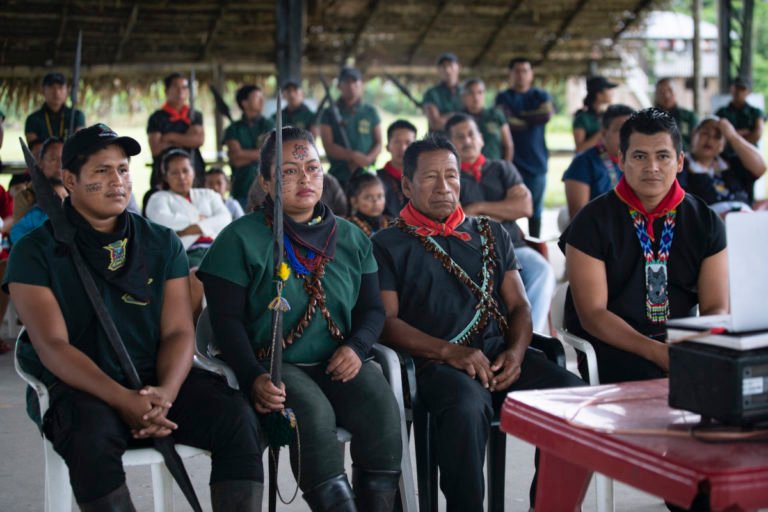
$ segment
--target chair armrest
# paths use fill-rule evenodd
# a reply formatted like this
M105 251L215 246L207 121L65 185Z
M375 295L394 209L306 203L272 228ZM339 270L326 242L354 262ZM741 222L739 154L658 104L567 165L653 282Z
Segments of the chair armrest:
M371 352L375 360L381 367L383 372L398 403L398 406L402 414L405 414L404 393L400 360L397 353L393 350L381 344L375 343L372 347Z
M207 357L197 351L196 351L193 358L193 363L195 367L217 374L225 378L229 386L233 389L239 390L239 384L233 370L224 362Z
M547 358L552 362L563 368L566 368L566 358L564 348L558 339L549 336L534 332L530 346L531 348L539 350L544 353Z
M589 341L570 333L570 332L563 328L558 330L558 334L563 342L573 347L578 352L583 353L586 358L589 376L589 385L596 385L600 384L596 355L594 348Z

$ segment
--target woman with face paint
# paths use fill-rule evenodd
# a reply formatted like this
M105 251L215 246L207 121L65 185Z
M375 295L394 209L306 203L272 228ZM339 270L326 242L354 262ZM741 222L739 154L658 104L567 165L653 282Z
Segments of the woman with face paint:
M272 132L262 147L259 180L268 195L260 208L234 222L220 234L202 262L198 275L204 284L213 328L223 358L233 369L244 393L259 414L293 408L299 431L291 443L291 463L305 499L313 511L350 511L387 512L393 509L402 453L397 404L381 372L367 360L371 345L379 338L385 315L380 302L377 271L370 241L360 229L335 215L321 200L324 172L311 133L291 126L282 131L283 148L276 148L276 132ZM271 311L268 307L274 296L272 227L274 218L275 172L282 172L282 190L285 256L290 268L282 293L292 309L284 313L282 338L285 346L282 365L283 385L276 387L270 379ZM354 496L344 470L344 461L336 439L336 425L351 431ZM282 169L275 169L275 151L282 151Z

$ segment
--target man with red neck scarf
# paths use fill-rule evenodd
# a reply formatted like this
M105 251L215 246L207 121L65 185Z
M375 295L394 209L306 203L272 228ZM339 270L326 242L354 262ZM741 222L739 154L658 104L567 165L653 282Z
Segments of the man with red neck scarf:
M563 387L584 384L575 376L550 362L540 353L528 349L532 336L531 312L519 273L519 266L509 234L502 225L485 217L467 217L459 202L461 180L458 153L450 142L441 137L429 136L410 145L404 155L403 191L410 200L392 226L373 236L374 254L378 263L381 294L386 316L383 334L384 342L411 354L416 360L419 398L435 419L436 455L448 511L483 510L483 460L493 412L500 407L507 392L511 390Z
M570 331L591 341L597 354L599 378L602 383L665 377L668 370L669 358L665 330L666 319L689 316L697 305L701 315L728 313L728 303L725 230L722 221L701 199L684 192L676 179L684 163L680 133L673 118L662 110L651 108L632 114L620 129L620 165L623 175L615 188L590 202L578 213L561 237L560 244L566 255L566 269L570 287L566 303L565 324Z
M401 209L406 205L407 201L402 191L403 157L408 146L416 140L417 130L413 124L406 120L398 119L388 126L387 133L387 150L391 153L391 158L382 169L377 170L377 175L384 185L385 193L385 207L384 214L393 219L398 216Z
M202 112L196 110L190 113L190 108L187 104L189 97L189 84L187 78L178 73L172 73L164 79L166 98L166 103L149 117L147 129L148 140L154 161L150 184L152 189L158 189L163 182L160 164L162 155L171 148L181 148L193 154L195 173L194 187L204 188L204 164L199 148L204 144L204 133Z
M530 216L533 211L531 194L516 167L509 160L487 159L481 152L484 146L484 139L474 119L469 114L456 114L446 122L446 130L460 157L461 204L468 215L484 215L500 222L507 231L514 247L516 257L521 267L520 274L532 312L533 331L547 333L549 310L555 286L555 277L553 269L542 255L526 245L522 231L516 223L517 219Z

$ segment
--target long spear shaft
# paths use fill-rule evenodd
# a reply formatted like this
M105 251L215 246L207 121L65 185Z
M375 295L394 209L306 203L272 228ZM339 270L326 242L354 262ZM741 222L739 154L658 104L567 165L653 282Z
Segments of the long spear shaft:
M273 246L274 278L277 287L283 288L283 281L279 278L284 259L284 239L282 193L282 130L281 95L278 89L276 104L276 131L275 154L275 169L274 173L275 187L273 222ZM282 381L282 329L283 311L279 306L273 309L272 326L272 345L273 349L271 375L271 379L274 385L279 388ZM277 296L281 295L282 290L280 289Z
M71 92L71 106L72 110L70 118L69 129L67 133L67 137L71 136L74 132L75 126L75 121L77 109L79 83L80 77L81 60L82 52L82 30L78 30L78 36L75 57L73 76Z

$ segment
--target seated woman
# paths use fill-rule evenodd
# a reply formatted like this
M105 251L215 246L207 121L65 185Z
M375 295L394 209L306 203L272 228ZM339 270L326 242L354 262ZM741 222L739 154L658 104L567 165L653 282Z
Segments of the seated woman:
M570 285L565 311L565 325L568 330L591 341L596 352L601 383L665 377L669 363L665 324L667 319L689 316L697 304L702 315L727 313L728 305L725 228L721 220L702 200L684 191L675 178L683 168L682 140L675 121L669 114L654 108L635 112L623 125L620 132L620 160L623 176L614 190L588 203L576 216L561 238L560 245L566 256L566 270Z
M695 128L692 138L691 150L686 156L684 170L680 177L680 183L685 190L700 197L721 216L733 211L749 210L753 199L753 183L766 171L766 164L759 150L737 132L728 119L710 116L703 119ZM734 149L736 157L725 158L721 155L727 143Z
M298 434L291 444L291 464L305 499L313 511L391 511L394 505L401 459L400 420L396 402L381 372L366 359L383 326L384 312L380 301L376 262L369 239L349 222L336 217L320 199L323 189L323 171L311 132L291 127L283 129L283 168L275 170L276 132L272 132L261 149L260 182L268 194L260 209L233 222L217 238L202 263L198 275L204 284L213 328L223 359L232 367L245 394L259 414L291 407L296 415ZM283 335L285 347L282 368L284 387L275 387L269 376L272 311L268 307L274 296L272 227L274 203L274 172L282 172L286 262L292 267L282 294L292 308L284 314ZM337 424L351 432L354 496L345 474L343 457L336 440Z
M360 228L369 237L380 230L388 227L390 223L390 218L384 214L386 200L383 182L377 175L366 172L361 172L354 175L350 180L348 187L349 202L351 209L349 220Z
M231 222L232 218L221 197L217 192L204 188L191 188L195 177L195 171L192 165L190 154L181 149L167 151L161 163L161 170L165 189L152 194L147 203L146 215L149 220L174 230L181 239L188 258L190 270L190 282L193 309L196 318L201 308L203 293L202 284L196 276L196 270L213 241L222 229Z

